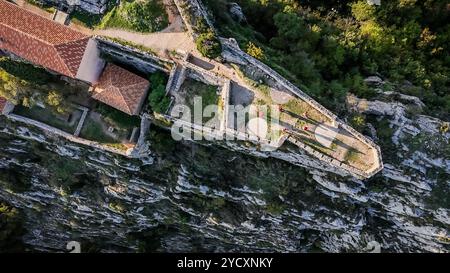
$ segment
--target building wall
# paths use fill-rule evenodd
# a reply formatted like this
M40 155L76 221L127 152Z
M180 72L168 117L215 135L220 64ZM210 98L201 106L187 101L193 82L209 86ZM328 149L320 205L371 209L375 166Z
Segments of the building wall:
M94 39L90 39L87 45L79 68L76 77L77 79L93 84L97 82L102 72L105 65L105 61L100 58L100 51L98 48L97 43Z

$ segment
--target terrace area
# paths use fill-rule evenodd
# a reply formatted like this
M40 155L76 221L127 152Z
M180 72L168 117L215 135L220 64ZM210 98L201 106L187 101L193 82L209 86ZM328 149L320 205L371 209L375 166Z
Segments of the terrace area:
M261 107L279 110L279 117L275 125L268 126L270 135L275 133L270 130L277 131L282 135L288 135L288 140L302 147L306 146L316 152L328 157L330 161L335 160L341 164L350 166L361 172L371 171L377 163L377 151L371 146L364 142L354 134L335 120L324 114L308 102L290 91L261 71L251 66L236 66L234 68L238 77L242 79L240 83L232 82L230 105L242 105L250 108L250 117L255 117L254 111L259 112ZM241 130L249 125L251 118L244 125L228 124L232 129ZM267 122L272 122L268 117Z
M209 127L214 129L218 129L223 118L222 116L221 101L221 94L223 86L214 85L189 76L192 71L186 71L177 82L178 87L169 89L169 94L173 99L169 113L174 109L179 110L188 109L190 113L190 119L194 124Z

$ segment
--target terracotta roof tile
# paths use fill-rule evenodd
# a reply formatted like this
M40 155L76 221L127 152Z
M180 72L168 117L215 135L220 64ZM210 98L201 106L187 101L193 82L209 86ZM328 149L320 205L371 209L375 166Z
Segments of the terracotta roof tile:
M98 100L113 107L130 115L135 115L139 114L140 109L142 102L145 97L150 85L149 81L114 64L108 64L105 68L98 82L95 87L93 98Z
M0 48L11 52L29 61L42 66L59 73L71 77L75 77L81 62L89 37L77 31L26 10L12 3L0 0Z

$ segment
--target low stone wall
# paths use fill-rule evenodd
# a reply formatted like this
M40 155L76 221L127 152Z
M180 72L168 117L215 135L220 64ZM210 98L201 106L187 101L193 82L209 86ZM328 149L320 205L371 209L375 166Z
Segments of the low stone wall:
M172 88L175 83L175 81L177 81L179 70L180 69L179 65L175 65L170 72L166 87L165 94L166 96L169 95L170 92Z
M56 128L50 126L41 122L40 122L14 114L10 114L6 116L11 120L20 122L37 127L47 132L56 136L63 137L69 141L88 146L101 150L113 153L122 155L123 156L130 157L131 151L134 149L130 149L126 151L117 149L106 145L103 145L97 142L84 139L80 138L68 133Z
M83 106L79 106L78 104L77 108L83 112L77 127L73 135L78 137L84 124L84 123L89 112L89 109Z
M222 86L225 82L223 78L218 76L213 73L207 71L195 65L194 65L187 62L183 65L185 65L187 69L187 76L194 79L204 83L208 85Z
M65 8L69 10L77 9L85 11L89 13L96 14L103 14L107 8L108 2L116 2L116 0L36 0L34 1L54 6L60 9Z
M218 33L217 29L216 29L211 15L210 17L208 11L200 0L173 0L181 16L190 36L195 43L196 40L201 33L198 33L195 26L193 26L191 17L197 17L204 18L208 27L217 35ZM188 9L192 9L193 14L188 14L190 13Z
M181 87L187 76L187 71L186 67L182 66L180 66L180 70L178 75L174 82L174 84L171 91L169 92L174 93L178 92Z
M289 137L288 140L300 148L304 150L309 154L317 158L322 161L324 161L334 166L341 168L345 170L351 175L355 176L360 179L362 178L362 179L370 177L366 173L359 170L353 167L341 162L326 155L322 153L316 151L312 148L306 145L292 137Z
M174 2L181 16L190 35L189 35L195 42L195 39L197 36L189 20L189 15L187 14L186 7L191 3L189 3L185 0L174 0Z
M223 114L223 115L220 126L220 130L222 131L226 130L228 123L229 107L230 101L231 81L232 80L227 80L229 81L225 81L225 83L223 86L221 94L222 103L223 109L222 108Z

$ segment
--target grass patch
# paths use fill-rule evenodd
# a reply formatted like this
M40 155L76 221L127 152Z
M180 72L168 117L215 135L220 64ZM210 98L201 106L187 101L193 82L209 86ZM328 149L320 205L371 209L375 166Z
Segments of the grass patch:
M202 111L204 111L207 106L212 105L218 105L219 99L217 92L218 86L208 85L204 83L190 79L187 79L183 84L182 88L186 95L186 104L191 110L191 114L194 115L194 101L196 97L202 97ZM209 117L203 117L203 123L204 123L212 119Z
M98 123L89 118L85 120L85 122L80 134L80 138L81 137L85 139L102 143L113 143L117 142L115 139L104 133L101 124Z
M124 29L133 31L146 33L160 31L169 25L168 16L163 3L161 0L133 1L127 0L129 1L121 1L120 5L113 8L104 16L98 26L100 29L115 28Z
M80 112L78 118L70 123L66 120L72 119L72 117L64 115L57 114L50 110L46 108L42 108L38 106L34 106L30 108L21 105L17 105L14 110L15 114L35 120L46 124L64 131L71 134L75 132L77 126L81 115ZM75 109L70 107L69 113L73 113L79 110Z
M358 161L359 157L359 151L353 148L350 148L345 155L344 160L344 162L349 163L354 163Z
M100 14L92 14L86 11L80 10L74 10L70 15L71 21L76 24L81 25L85 27L93 29L94 28L100 23L104 15Z
M132 129L135 127L139 127L140 125L140 119L137 117L128 115L114 108L102 103L99 103L96 109L96 112L100 113L104 118L106 122L111 124L117 127L120 127L126 129Z

